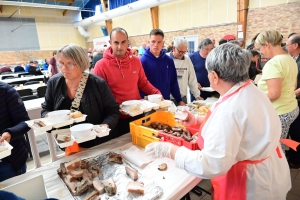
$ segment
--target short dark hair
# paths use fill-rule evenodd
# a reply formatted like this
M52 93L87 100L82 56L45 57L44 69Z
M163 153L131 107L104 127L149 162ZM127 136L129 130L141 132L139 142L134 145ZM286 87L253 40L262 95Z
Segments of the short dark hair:
M258 51L254 50L251 50L252 56L254 57L255 56L259 56L260 55Z
M57 53L56 49L54 52L53 50L53 56L57 54Z
M160 29L153 29L152 31L151 29L150 36L151 37L153 35L159 35L163 37L164 39L164 32Z
M34 64L38 64L38 61L33 61Z
M126 34L127 39L128 39L128 35L127 31L123 28L119 27L117 27L113 29L112 30L110 33L110 38L111 40L112 33L115 32L122 32Z
M227 41L227 40L222 39L219 41L219 45L221 45L228 42Z
M288 36L289 39L291 36L297 34L295 33L290 33Z
M293 44L297 43L298 44L298 48L300 48L300 34L294 34L291 39L291 44Z
M198 50L202 49L206 46L214 43L208 38L204 38L206 39L203 39L200 43L198 47Z

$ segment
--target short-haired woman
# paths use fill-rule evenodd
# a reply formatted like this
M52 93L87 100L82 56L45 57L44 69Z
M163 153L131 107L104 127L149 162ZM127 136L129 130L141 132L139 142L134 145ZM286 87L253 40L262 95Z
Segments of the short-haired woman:
M89 68L90 64L86 53L82 47L74 44L69 44L62 47L57 53L57 64L61 72L53 77L48 81L46 94L45 97L45 101L42 105L42 117L46 117L47 113L55 110L72 109L78 110L87 115L86 122L94 124L100 124L107 125L110 129L114 129L119 119L119 106L115 100L110 89L105 81L101 78L93 74L90 74L84 71ZM88 148L99 144L109 140L109 136L101 138L97 138L91 141L84 142L79 144L80 147ZM82 92L82 96L79 100L79 108L74 108L73 102L75 97Z
M299 113L299 109L294 91L297 85L297 78L298 68L296 63L294 59L282 49L281 45L282 41L282 37L280 33L275 30L266 30L268 31L261 32L256 39L255 42L256 47L260 49L260 53L266 57L271 58L265 65L263 69L262 77L258 83L258 87L267 94L267 96L272 103L276 111L279 116L281 122L282 130L281 138L286 138L288 133L289 128L291 124L297 117ZM285 145L282 145L283 150Z
M175 160L176 166L186 170L190 173L199 177L212 180L213 190L212 196L214 200L233 199L245 200L260 199L271 199L269 200L286 199L287 193L291 187L290 171L285 157L280 147L280 121L277 114L267 96L250 81L248 74L248 68L250 64L251 52L241 49L238 45L227 43L219 46L210 52L206 60L206 66L211 87L220 93L221 97L212 107L205 119L196 117L187 111L188 115L187 124L201 124L198 137L198 145L201 150L190 150L183 146L179 147L170 143L164 142L155 142L146 146L146 152L157 158L167 156ZM260 100L254 102L253 97Z

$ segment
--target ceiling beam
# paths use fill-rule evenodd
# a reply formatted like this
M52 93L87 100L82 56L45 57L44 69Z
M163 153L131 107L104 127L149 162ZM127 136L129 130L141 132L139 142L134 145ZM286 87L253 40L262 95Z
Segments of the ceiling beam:
M238 23L237 32L239 37L239 34L243 36L244 42L246 39L247 23L247 19L249 4L249 0L237 0L237 25ZM240 37L237 38L242 38ZM245 46L245 42L244 43Z
M68 10L64 10L63 12L63 16L65 16ZM69 3L68 6L72 6L73 5L75 1L71 0L74 2Z
M112 20L105 20L106 28L109 35L112 30ZM101 4L103 12L107 12L108 9L106 7L106 2L103 1L105 0L101 0Z
M54 9L71 10L76 10L80 11L81 10L80 7L68 6L55 5L45 4L33 3L23 2L17 1L19 2L9 1L0 1L0 4L5 5L15 6L28 7L32 7L45 8Z
M153 7L150 8L152 23L152 29L156 29L159 28L159 11L158 13L159 9L158 11L159 7L157 6Z
M74 3L74 0L46 0L48 1L55 2L68 3Z
M0 5L0 13L4 12L3 11L3 5Z

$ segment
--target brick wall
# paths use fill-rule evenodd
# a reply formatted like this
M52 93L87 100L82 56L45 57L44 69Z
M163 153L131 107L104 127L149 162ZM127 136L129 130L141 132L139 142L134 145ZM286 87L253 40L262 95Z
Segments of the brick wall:
M19 62L26 64L24 63L29 63L30 60L34 60L50 58L52 57L52 54L53 50L42 50L38 51L28 51L10 52L0 52L0 64L3 63L8 63L13 65Z
M288 35L293 32L300 33L300 1L296 2L288 3L278 5L265 7L261 8L257 8L249 9L248 15L247 26L247 42L250 42L253 37L258 33L265 30L270 29L274 29L280 32L284 36L283 43L287 40Z
M236 24L230 24L228 25L224 25L199 28L189 29L185 31L178 31L166 32L165 35L165 46L171 45L172 41L173 41L173 37L181 36L194 35L198 35L199 44L201 42L200 41L206 38L210 38L210 37L214 36L215 40L218 41L225 35L230 34L236 35ZM142 42L144 41L148 41L149 37L148 33L147 35L135 36L129 37L130 42L132 47L133 46L137 46L137 47L141 46Z

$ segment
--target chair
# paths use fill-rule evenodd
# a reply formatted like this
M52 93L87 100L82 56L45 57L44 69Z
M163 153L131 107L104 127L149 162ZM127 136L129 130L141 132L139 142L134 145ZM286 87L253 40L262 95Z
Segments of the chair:
M18 76L19 78L23 76L26 77L31 77L35 75L28 73L18 73Z
M2 76L2 80L8 79L12 79L17 78L19 77L9 76Z
M45 97L46 89L47 91L47 86L40 86L42 87L38 87L37 90L37 95L39 98L44 97Z
M37 84L40 82L38 81L29 81L27 82L23 85L28 85Z
M30 95L33 95L33 93L32 89L27 88L29 89L25 89L17 90L17 91L20 95L22 97Z
M5 72L1 73L1 75L10 74L14 74L14 72Z
M36 99L39 97L36 95L30 95L26 96L21 96L22 101L33 100L31 99Z
M9 84L9 85L14 86L19 86L20 84L24 84L28 81L24 80L22 81L14 81L10 83Z

